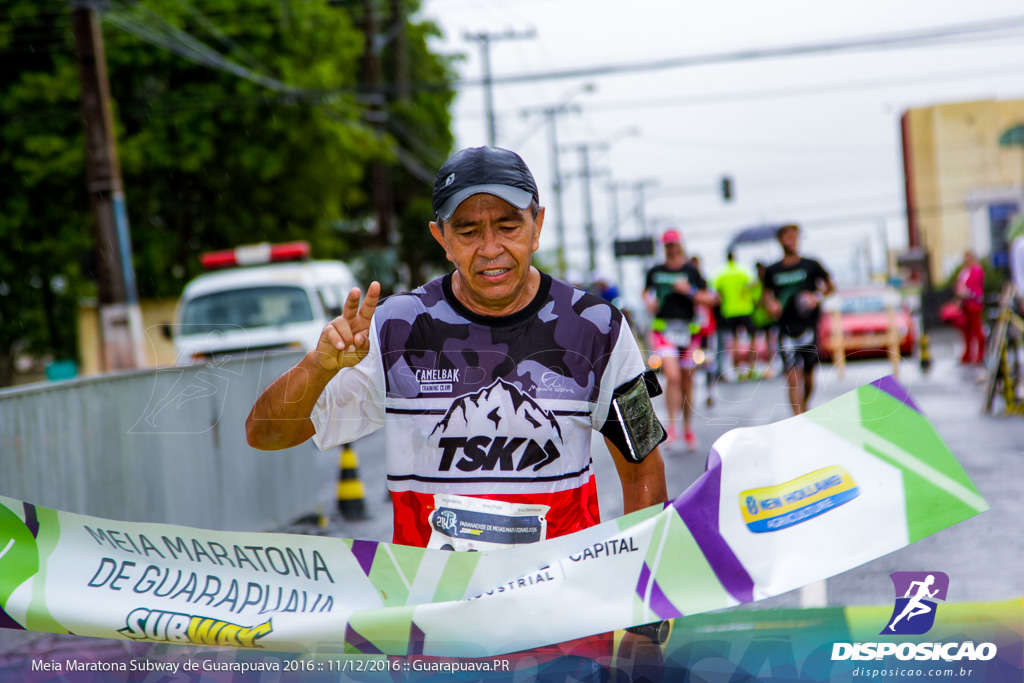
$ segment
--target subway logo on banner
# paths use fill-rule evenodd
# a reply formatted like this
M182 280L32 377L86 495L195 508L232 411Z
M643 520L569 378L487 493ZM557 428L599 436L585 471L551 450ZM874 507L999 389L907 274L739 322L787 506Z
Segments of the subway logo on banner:
M251 627L244 626L213 618L141 608L136 608L128 615L125 627L117 631L128 639L176 643L188 643L200 645L256 648L261 646L255 642L273 631L271 620Z
M839 466L831 466L808 474L780 485L747 490L740 493L739 500L744 521L752 532L761 533L781 530L810 519L852 500L860 494L857 484L846 470Z

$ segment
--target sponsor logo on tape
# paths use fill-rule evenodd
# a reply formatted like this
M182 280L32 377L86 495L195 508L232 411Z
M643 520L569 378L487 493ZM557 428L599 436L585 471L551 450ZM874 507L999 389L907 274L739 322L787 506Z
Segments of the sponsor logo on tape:
M806 521L827 512L856 498L859 494L858 486L851 475L841 466L831 466L813 472L779 485L746 490L740 493L739 500L744 521L751 532L760 533L778 531Z
M274 631L271 620L252 626L245 626L218 619L194 615L141 608L137 608L128 614L125 627L118 630L121 635L132 640L142 640L175 643L188 643L200 645L261 648L257 641Z

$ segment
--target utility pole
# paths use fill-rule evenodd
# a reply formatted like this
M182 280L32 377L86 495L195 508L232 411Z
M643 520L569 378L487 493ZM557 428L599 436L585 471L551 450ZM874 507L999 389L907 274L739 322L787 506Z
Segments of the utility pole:
M581 168L579 174L583 181L583 206L585 219L584 226L587 241L589 277L596 271L596 240L593 219L591 187L591 178L598 175L606 175L608 171L594 172L590 166L590 149L601 151L609 148L608 143L579 143L574 148L579 152Z
M885 217L879 217L878 228L884 262L884 271L886 280L886 284L890 284L892 280L892 265L890 259L889 246L887 228L887 222Z
M570 104L568 100L572 97L583 92L593 92L595 88L594 84L586 83L581 90L577 90L563 97L563 101L556 105L531 109L521 110L524 117L536 113L543 115L547 125L549 147L551 151L552 177L552 189L554 198L556 239L557 245L557 273L559 277L564 279L567 267L564 214L562 201L563 181L560 168L559 157L560 150L558 141L557 124L557 117L562 114L577 113L581 111L580 105Z
M871 241L869 236L865 236L862 244L863 256L866 270L867 280L869 283L873 280L874 274L874 268L871 250Z
M280 5L281 9L280 16L281 14L280 23L282 32L288 34L291 30L291 15L290 0L280 0Z
M641 236L647 237L648 233L645 210L645 189L657 184L657 180L649 179L640 181L634 182L635 209L635 213Z
M639 132L634 126L612 134L611 139L598 142L584 142L569 146L565 149L576 149L580 155L581 170L579 174L584 180L583 187L585 224L584 225L588 248L588 259L589 271L592 275L596 270L596 239L593 220L591 188L590 181L592 177L611 175L608 170L592 171L590 163L590 154L591 150L600 152L609 150L613 144L623 137L629 135L635 135Z
M621 236L618 197L618 189L629 185L626 183L609 182L605 187L609 191L610 203L610 223L613 241L617 241ZM621 257L615 256L615 263L617 283L621 290L624 285L624 274Z
M469 41L477 42L481 49L481 56L484 72L483 81L485 92L485 105L488 124L488 144L493 147L496 143L496 128L493 99L493 86L490 57L490 46L492 42L503 40L531 39L535 37L535 32L532 28L525 32L517 33L512 30L507 30L502 33L490 33L486 32L472 33L466 33L464 37Z
M379 138L383 137L387 115L383 96L381 92L381 71L377 13L375 0L364 0L365 31L364 54L364 69L366 76L366 86L371 98L367 117ZM376 241L379 246L386 249L391 243L391 214L392 208L389 166L380 158L370 161L373 205L376 217Z
M548 125L549 141L551 151L553 187L555 206L555 221L557 244L557 262L558 276L564 280L567 266L566 257L566 246L564 216L562 200L562 193L563 187L558 155L559 151L557 136L557 114L571 110L565 105L560 105L556 107L549 107L543 112Z
M408 54L408 42L405 27L405 19L404 0L391 0L391 15L392 27L388 33L394 35L394 80L397 90L397 100L408 103L411 99L410 88L410 76Z
M117 153L103 40L99 19L90 2L78 1L72 6L72 23L81 83L81 104L86 144L86 158L88 185L93 216L97 258L97 273L102 354L102 368L107 371L140 367L145 364L142 339L142 324L132 260L132 251L122 181Z

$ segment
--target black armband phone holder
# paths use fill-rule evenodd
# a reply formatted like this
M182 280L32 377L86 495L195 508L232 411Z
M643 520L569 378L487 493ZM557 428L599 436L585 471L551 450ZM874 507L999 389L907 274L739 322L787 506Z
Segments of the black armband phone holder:
M622 454L629 462L640 463L666 438L666 433L656 415L650 398L661 394L661 387L652 371L648 371L614 390L608 416L601 432Z

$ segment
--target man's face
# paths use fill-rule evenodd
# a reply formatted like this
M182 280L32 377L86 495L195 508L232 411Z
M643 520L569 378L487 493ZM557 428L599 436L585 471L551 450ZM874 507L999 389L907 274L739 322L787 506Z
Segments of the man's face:
M785 253L790 254L796 253L798 248L798 240L799 234L797 230L793 229L788 229L781 232L777 238Z
M487 315L504 315L515 311L530 302L528 284L532 255L538 249L544 214L542 207L535 221L529 209L521 210L494 195L476 194L463 201L449 220L443 226L430 222L431 233L445 250L447 257L454 265L459 277L457 295L470 310Z

